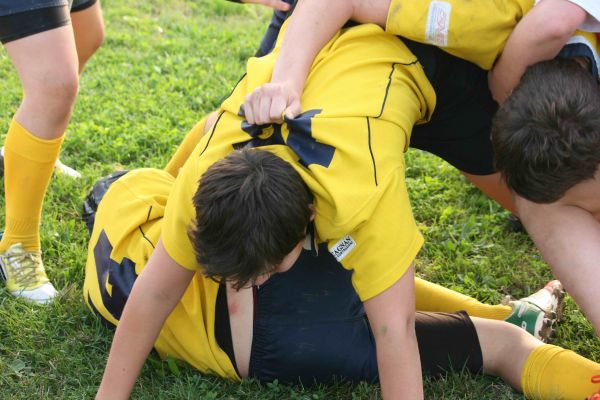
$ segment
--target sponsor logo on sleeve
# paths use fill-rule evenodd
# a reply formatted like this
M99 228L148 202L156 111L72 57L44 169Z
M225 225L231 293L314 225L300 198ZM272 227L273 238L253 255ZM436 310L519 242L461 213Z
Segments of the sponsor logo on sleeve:
M339 262L345 258L356 246L356 243L352 237L347 235L336 243L329 251L336 259Z
M426 30L426 41L431 44L438 46L445 47L448 45L448 34L451 11L451 4L439 1L432 1L429 8Z

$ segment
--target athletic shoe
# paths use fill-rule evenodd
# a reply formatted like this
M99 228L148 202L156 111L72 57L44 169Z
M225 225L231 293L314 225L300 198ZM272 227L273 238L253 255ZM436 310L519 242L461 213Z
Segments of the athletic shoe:
M562 284L559 280L552 280L546 284L544 288L541 289L537 292L527 297L520 299L520 301L525 301L535 305L546 312L554 312L557 316L557 321L561 321L564 310L564 300L566 293Z
M64 164L58 159L57 159L55 163L55 171L60 174L76 179L81 178L81 174L74 169ZM4 147L0 147L0 176L3 176L4 172Z
M46 275L40 252L29 252L24 249L20 242L9 247L5 253L0 253L0 269L2 273L2 277L6 282L6 286L8 290L13 296L20 297L42 304L49 302L57 295L57 291L49 281Z
M565 293L562 285L559 281L555 280L549 282L545 287L532 295L519 300L509 302L513 310L511 314L505 321L509 322L522 328L544 343L551 341L555 331L554 327L562 315L564 307L564 301Z
M100 178L89 191L83 203L83 207L82 218L91 234L94 224L95 216L98 206L111 185L117 180L128 172L128 170L120 170L122 171L117 171L107 176Z

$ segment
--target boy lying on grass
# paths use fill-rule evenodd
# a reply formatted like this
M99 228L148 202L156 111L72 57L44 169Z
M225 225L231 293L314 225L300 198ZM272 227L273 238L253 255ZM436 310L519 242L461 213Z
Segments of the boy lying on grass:
M199 214L205 217L190 234L199 248L195 255L207 263L205 274L196 273L158 335L154 347L162 357L172 357L186 362L200 371L236 381L246 378L295 384L330 383L339 378L351 382L375 382L379 379L374 338L361 301L352 285L351 272L343 268L324 244L315 245L314 229L304 229L311 224L312 214L311 194L299 175L289 163L267 151L249 149L235 151L209 167L197 186L194 202ZM600 365L559 347L543 343L516 326L503 321L471 317L461 311L454 313L418 312L416 318L416 331L423 374L436 377L453 370L497 375L531 399L591 399L600 388ZM86 269L84 296L91 309L111 326L117 326L130 293L148 287L148 280L160 279L173 280L171 267L149 263L155 248L159 251L165 210L173 200L174 178L163 170L141 169L103 179L95 186L86 202L92 232ZM282 222L289 226L276 230L282 242L289 238L297 243L281 262L259 276L249 275L250 265L240 265L234 270L220 270L241 251L234 244L267 247L273 236L259 227L261 223L276 226ZM443 297L428 300L449 307L448 299L475 307L501 310L503 306L488 306L454 292L441 290ZM107 370L97 397L115 399L127 397ZM285 222L272 209L286 198ZM546 295L546 308L559 299ZM146 354L126 353L134 358L145 358ZM254 240L247 240L246 234L254 234ZM228 246L231 250L224 254L222 248ZM118 348L113 345L111 359Z
M112 398L126 397L132 386L167 317L183 296L190 283L199 272L240 283L255 281L284 262L292 263L295 259L287 254L301 252L300 242L313 227L317 244L324 245L341 265L352 272L352 283L364 305L376 345L378 375L385 398L423 398L419 351L414 330L415 308L414 260L423 242L411 212L405 185L403 152L406 148L413 125L428 120L436 100L432 87L414 54L396 36L387 34L374 25L360 25L339 33L325 46L308 78L303 99L305 111L295 119L287 119L284 124L252 125L244 118L243 103L247 94L270 79L278 52L249 60L247 73L218 111L209 133L202 137L185 164L178 174L166 206L160 239L146 241L153 249L146 269L134 287L117 329L100 394ZM211 230L204 231L213 241L213 248L192 241L188 233L199 229L208 217L197 212L192 201L200 178L208 168L234 150L243 148L258 148L272 152L289 163L300 175L310 191L314 208L314 224L309 224L307 207L300 208L305 218L301 229L286 223L290 204L279 196L279 191L270 192L278 206L269 206L267 215L276 215L276 224L266 226L261 219L252 227L262 233L241 230L227 218L222 221L226 234L211 236ZM110 282L110 296L122 297L123 293ZM247 218L256 210L233 206ZM188 155L188 144L196 145L197 141L185 139L183 153ZM154 207L145 214L149 221L158 209ZM226 192L229 186L225 183L221 189ZM295 189L295 198L303 192ZM293 181L283 181L282 188ZM252 204L263 204L255 198ZM266 235L269 240L256 240Z
M487 170L484 175L464 173L472 182L506 208L517 213L556 277L564 283L600 335L600 309L596 294L598 283L589 277L598 275L597 261L600 257L600 185L596 179L600 158L598 151L600 140L597 117L600 113L600 98L598 94L598 58L596 36L588 32L578 32L570 38L577 26L590 31L600 30L598 2L589 1L543 0L536 6L532 0L511 0L489 3L453 1L408 2L404 0L340 1L325 1L302 0L292 15L270 82L248 95L245 107L248 122L264 124L295 116L301 109L300 99L306 74L316 53L334 32L350 19L360 22L375 22L390 32L415 41L435 44L447 52L489 70L501 56L489 79L498 99L503 100L526 68L533 63L559 55L579 61L584 68L576 70L567 66L575 64L541 61L546 64L524 78L535 80L526 97L521 96L517 106L506 107L501 111L502 119L494 130L494 146L499 172ZM488 131L475 150L493 164L493 155L482 151L491 146ZM449 161L458 166L464 154L458 154L459 159ZM416 130L411 139L420 140ZM557 67L569 73L555 73ZM425 59L424 70L431 69ZM561 85L552 80L563 79ZM473 153L472 146L464 149Z

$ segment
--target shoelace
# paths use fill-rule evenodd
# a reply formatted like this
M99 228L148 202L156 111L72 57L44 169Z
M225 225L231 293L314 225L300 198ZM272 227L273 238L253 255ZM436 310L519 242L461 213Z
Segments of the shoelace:
M9 276L14 280L15 284L24 288L27 288L37 283L37 273L38 262L36 262L36 257L35 253L27 252L13 252L8 254L3 258L5 258Z

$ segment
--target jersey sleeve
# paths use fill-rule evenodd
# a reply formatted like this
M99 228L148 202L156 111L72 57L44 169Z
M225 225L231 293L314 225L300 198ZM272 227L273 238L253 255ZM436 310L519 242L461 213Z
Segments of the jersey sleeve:
M194 271L199 269L200 267L195 258L195 253L189 235L190 230L193 229L195 218L195 211L193 205L193 197L198 185L199 176L197 165L193 160L188 160L178 175L168 199L166 206L161 239L164 246L167 252L177 263L186 268Z
M404 0L392 0L389 8L386 25L387 32L421 43L431 44L439 47L451 54L476 64L483 69L489 70L501 52L508 37L522 16L532 8L533 0L508 0L491 2L452 0L439 1L431 0L422 1Z
M404 181L404 171L397 171L385 184L385 189L368 219L349 234L337 240L329 241L328 246L330 253L347 269L353 270L352 282L362 301L368 300L384 291L401 278L412 263L423 244L423 238L418 229L412 213Z

